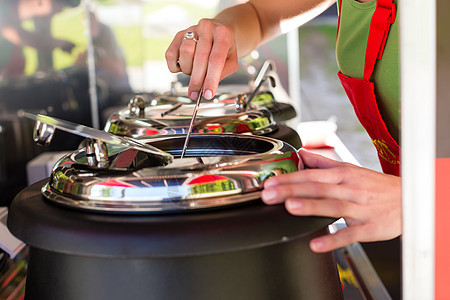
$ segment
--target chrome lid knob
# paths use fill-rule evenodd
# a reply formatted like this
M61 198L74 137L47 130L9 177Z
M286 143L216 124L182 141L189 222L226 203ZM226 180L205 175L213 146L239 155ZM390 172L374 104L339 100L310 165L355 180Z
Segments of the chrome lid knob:
M93 139L86 139L86 155L89 166L91 166L99 168L105 168L105 169L109 167L108 151L107 148L106 143Z
M130 101L128 105L129 110L130 112L130 116L136 116L141 118L145 116L145 101L140 97L133 97Z
M37 120L34 127L33 138L33 139L36 144L41 146L45 146L49 145L53 137L55 131L55 127L51 125L47 124L44 123L38 120Z

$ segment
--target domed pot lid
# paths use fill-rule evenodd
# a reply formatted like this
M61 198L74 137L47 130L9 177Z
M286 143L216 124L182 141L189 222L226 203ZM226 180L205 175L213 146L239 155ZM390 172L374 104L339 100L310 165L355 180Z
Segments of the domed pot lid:
M193 134L184 159L179 159L186 136L179 135L150 138L140 138L139 143L150 145L172 155L174 159L170 162L155 157L153 153L145 152L119 145L107 145L108 159L106 167L90 163L86 148L82 148L61 158L54 167L49 181L41 190L46 198L60 204L76 208L98 211L113 212L168 212L194 210L226 206L259 199L264 180L272 176L297 171L299 159L296 149L281 141L266 137L230 134Z
M280 80L276 70L274 62L269 60L264 63L254 82L249 83L245 91L239 90L223 91L223 86L219 87L219 91L212 100L205 100L200 104L196 119L200 121L193 129L193 133L244 133L256 135L264 135L274 132L277 128L277 123L283 122L295 117L296 113L294 108L290 103L289 97L280 84ZM148 99L138 96L132 98L129 103L128 108L124 108L114 113L109 117L105 126L105 131L118 135L131 137L178 134L186 133L196 103L188 98L187 87L179 89L175 87L177 83L173 83L173 87L170 92L154 96Z
M145 136L182 134L187 132L195 104L188 98L170 95L160 95L149 103L140 97L131 98L128 108L124 108L109 117L105 126L105 131L116 135L134 137ZM193 129L193 133L247 133L257 135L267 134L273 132L277 126L270 110L263 106L252 109L246 109L246 95L226 96L220 100L216 99L212 101L203 100L199 107L196 119L197 123Z

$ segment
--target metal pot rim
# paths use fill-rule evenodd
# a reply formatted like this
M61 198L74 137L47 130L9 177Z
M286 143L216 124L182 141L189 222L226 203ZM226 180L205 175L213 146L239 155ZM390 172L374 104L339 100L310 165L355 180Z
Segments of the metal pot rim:
M106 212L125 212L129 213L144 212L163 212L186 211L226 206L259 199L263 183L269 177L298 170L299 158L296 149L284 142L267 137L233 134L193 134L186 158L178 159L184 135L139 138L140 143L146 143L172 154L175 158L173 162L166 165L153 166L124 170L114 168L114 164L104 170L86 167L83 163L86 159L85 149L80 149L61 158L54 167L50 180L42 189L43 195L48 199L59 204L81 209ZM117 150L111 159L117 161L133 155L135 160L139 160L140 151L124 148ZM213 148L202 149L202 145ZM167 149L172 145L174 149Z

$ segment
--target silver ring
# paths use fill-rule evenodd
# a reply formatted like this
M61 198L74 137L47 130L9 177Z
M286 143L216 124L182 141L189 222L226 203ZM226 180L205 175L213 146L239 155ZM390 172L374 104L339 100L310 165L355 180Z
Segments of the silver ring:
M182 41L187 40L192 40L197 43L197 38L196 40L194 32L189 32L191 31L187 32L186 32L183 39L182 40Z

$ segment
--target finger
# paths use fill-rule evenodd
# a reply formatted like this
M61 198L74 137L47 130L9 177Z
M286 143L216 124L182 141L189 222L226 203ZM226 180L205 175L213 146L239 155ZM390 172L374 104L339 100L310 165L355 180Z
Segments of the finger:
M348 200L352 200L355 196L352 187L340 184L309 181L307 182L297 182L294 184L284 184L268 186L266 185L261 195L265 203L279 203L284 201L289 198L305 198L318 199L323 198ZM299 176L301 172L297 172Z
M268 187L284 184L312 182L318 182L339 184L346 180L347 177L352 174L351 169L356 166L351 164L327 158L321 155L315 154L305 150L300 150L299 152L301 160L309 169L305 169L295 172L281 175L267 179L263 186Z
M347 227L342 229L333 234L321 236L310 241L310 247L313 252L322 253L331 251L339 248L344 247L358 241L363 241L364 232L363 225L355 225L357 226Z
M186 31L181 31L177 33L166 51L165 56L167 65L170 71L170 72L175 73L180 72L180 69L178 64L177 63L180 53L179 55L179 50L181 43L181 42Z
M165 56L168 67L171 72L175 73L180 71L179 59L180 53L180 47L187 32L195 32L196 25L190 27L185 30L179 31L175 36L171 43L166 51Z
M354 201L355 195L353 189L344 185L315 182L308 182L306 183L300 183L267 187L262 191L261 196L262 200L267 204L275 204L284 202L289 198L320 199L332 199Z
M313 153L304 149L300 149L298 152L302 160L306 167L315 169L316 168L323 169L327 169L347 164L342 162L325 157L325 156Z
M199 36L193 61L193 65L192 70L191 77L189 85L188 92L190 98L195 100L203 84L207 70L207 66L209 59L210 54L212 45L212 38L208 35L203 36L199 34Z
M211 51L209 58L207 71L204 83L204 94L206 99L210 100L216 93L220 80L233 73L238 69L238 65L237 52L234 46L233 36L230 29L224 26L215 28L214 39Z
M327 183L339 184L343 181L342 170L337 168L335 169L329 169L325 170L319 169L308 169L276 176L270 178L265 181L264 186L266 188L281 185L297 184L310 182Z
M185 39L181 44L179 50L180 54L178 62L179 62L179 67L183 73L187 75L191 75L193 63L194 56L196 48L196 41L195 41L191 39Z
M336 199L316 199L288 198L285 203L285 207L290 214L298 216L318 216L335 218L346 217L352 218L352 216L358 216L363 208L359 205L353 202L348 201L344 201Z

